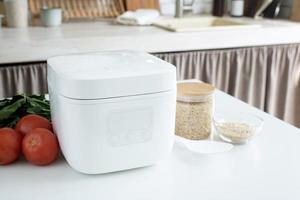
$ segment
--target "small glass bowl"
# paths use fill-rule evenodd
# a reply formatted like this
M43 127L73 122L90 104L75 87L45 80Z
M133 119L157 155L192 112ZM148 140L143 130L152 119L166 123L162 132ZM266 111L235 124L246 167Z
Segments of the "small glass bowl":
M243 144L248 142L249 141L262 130L263 125L264 121L263 119L255 115L246 113L234 113L230 112L223 116L219 115L215 115L213 119L213 124L217 134L222 140L235 144Z

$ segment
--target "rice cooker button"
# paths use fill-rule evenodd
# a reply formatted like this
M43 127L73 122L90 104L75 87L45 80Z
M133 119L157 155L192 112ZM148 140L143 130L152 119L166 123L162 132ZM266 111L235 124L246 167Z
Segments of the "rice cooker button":
M114 145L118 145L120 142L120 137L118 135L114 135L109 138L110 142Z
M131 131L128 138L129 138L129 141L128 142L132 143L143 142L145 139L145 132L147 131L143 130L135 130Z
M135 136L131 134L128 134L126 137L126 143L130 143L128 144L133 143L135 142Z

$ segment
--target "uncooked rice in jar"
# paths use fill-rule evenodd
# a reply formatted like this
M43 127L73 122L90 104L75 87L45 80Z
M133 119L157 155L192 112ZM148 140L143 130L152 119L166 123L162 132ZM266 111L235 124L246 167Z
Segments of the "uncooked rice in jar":
M200 139L204 139L209 137L211 133L212 116L213 110L213 99L210 95L205 101L201 102L189 102L177 101L176 120L176 135L189 139L195 140Z

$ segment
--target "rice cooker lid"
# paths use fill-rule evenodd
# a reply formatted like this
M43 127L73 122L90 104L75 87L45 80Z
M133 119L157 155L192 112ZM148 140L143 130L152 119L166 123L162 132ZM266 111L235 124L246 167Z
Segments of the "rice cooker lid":
M108 98L155 93L168 91L176 88L176 68L172 65L158 58L144 52L126 51L112 51L108 52L103 52L84 54L76 54L52 57L47 60L48 68L48 84L54 92L58 93L63 96L76 99L91 99Z

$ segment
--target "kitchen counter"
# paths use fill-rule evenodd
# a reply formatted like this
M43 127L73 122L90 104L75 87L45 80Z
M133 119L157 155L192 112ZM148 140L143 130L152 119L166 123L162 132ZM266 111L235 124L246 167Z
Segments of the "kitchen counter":
M10 200L20 199L27 200L53 199L58 200L70 199L74 200L85 199L117 199L132 200L149 199L164 200L168 199L177 200L187 199L224 200L251 200L255 199L290 200L300 199L300 159L299 155L300 149L300 130L244 103L218 90L216 96L216 113L226 113L231 107L238 111L256 114L265 120L263 131L252 141L246 145L237 145L230 152L208 155L200 155L189 152L179 146L175 146L173 151L167 159L154 166L121 172L102 175L86 175L78 173L70 168L62 158L52 165L43 167L32 166L24 161L19 161L11 165L0 167L0 193L1 199Z
M149 52L169 52L230 48L279 44L300 43L300 23L294 23L286 21L258 20L243 18L235 20L262 25L259 27L251 28L220 30L209 30L196 32L176 33L167 31L156 27L148 26L141 27L116 25L112 19L104 20L93 22L80 22L66 23L59 27L48 28L42 27L31 27L22 29L6 28L0 29L0 64L29 62L44 61L51 56L72 53L90 52L95 51L125 49L139 50Z

